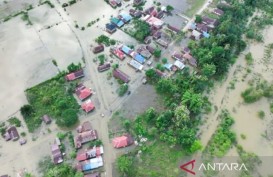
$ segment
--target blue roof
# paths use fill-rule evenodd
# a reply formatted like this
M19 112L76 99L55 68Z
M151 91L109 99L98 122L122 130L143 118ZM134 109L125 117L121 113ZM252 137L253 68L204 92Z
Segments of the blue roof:
M203 36L206 38L209 38L210 36L207 32L203 32Z
M135 60L141 64L143 64L145 61L145 59L142 55L138 54L134 57Z
M171 70L172 64L166 63L168 64L164 64L164 67L169 70Z
M191 29L196 29L196 23L192 23L190 26Z
M122 27L124 24L124 22L120 20L116 25L119 27Z
M91 164L84 164L83 167L83 171L87 171L92 169Z
M109 23L107 25L106 23L106 28L112 31L113 30L117 27L113 24Z
M121 14L122 18L127 22L131 20L132 18L133 17L128 14Z
M123 45L121 49L125 54L130 54L132 49L125 45Z

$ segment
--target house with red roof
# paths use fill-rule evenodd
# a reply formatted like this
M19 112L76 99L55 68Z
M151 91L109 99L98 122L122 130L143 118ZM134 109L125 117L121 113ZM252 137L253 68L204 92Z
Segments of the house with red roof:
M88 100L82 104L81 107L86 113L88 113L94 110L95 108L95 106L91 100Z
M118 48L111 48L110 51L111 53L115 55L115 56L121 60L124 60L125 58L125 54Z
M112 140L112 145L113 143L114 148L121 148L129 146L133 144L134 142L132 136L128 134L124 135L119 137L117 137Z
M65 76L65 79L68 81L72 81L85 76L84 75L83 69L80 69L80 70L70 73Z
M92 93L91 89L87 88L82 84L80 84L76 87L75 92L76 94L80 100L84 100L90 96L92 95Z

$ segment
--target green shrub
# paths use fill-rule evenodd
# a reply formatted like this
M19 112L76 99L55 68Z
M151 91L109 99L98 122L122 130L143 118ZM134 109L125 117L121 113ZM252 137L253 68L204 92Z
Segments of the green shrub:
M254 88L252 88L252 87L248 89L243 92L242 93L241 95L246 103L252 103L257 101L262 98L263 94L263 91L262 90L258 90Z
M260 119L264 119L265 115L265 112L264 111L260 111L258 112L258 116Z
M11 118L7 121L11 124L16 126L17 127L21 127L21 122L17 117L13 117Z
M66 109L68 110L64 110L62 113L61 117L58 120L57 118L56 124L61 127L69 127L73 126L78 122L78 118L77 113L79 111L72 109Z
M120 85L120 87L118 91L118 95L121 96L122 96L127 92L128 88L128 84L124 84Z

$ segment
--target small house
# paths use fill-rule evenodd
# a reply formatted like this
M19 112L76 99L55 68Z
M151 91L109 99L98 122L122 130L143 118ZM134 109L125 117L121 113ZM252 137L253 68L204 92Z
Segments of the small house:
M144 42L146 44L152 43L151 42L151 38L152 37L149 36L145 37Z
M181 70L185 68L185 66L181 61L177 60L176 60L174 64L174 65L177 69Z
M63 162L63 158L62 153L59 146L58 145L54 143L54 144L51 145L51 151L53 158L53 160L54 164L58 164Z
M92 93L91 89L87 88L82 84L80 84L76 87L75 92L78 98L82 101L86 99L90 96L92 95Z
M155 41L157 42L157 43L163 47L166 48L168 47L168 43L164 40L163 39L159 39Z
M101 52L104 51L104 46L101 44L93 48L93 53L96 54Z
M213 11L213 13L219 16L222 16L224 13L224 11L218 8L215 8Z
M164 17L164 11L159 11L156 16L159 20L160 19Z
M110 63L106 63L104 64L97 67L99 68L97 68L99 72L102 72L107 70L111 68L111 64Z
M137 53L138 54L134 55L133 59L134 57L134 61L135 60L141 64L144 64L145 62L145 58L141 55Z
M70 73L65 76L65 79L68 81L72 81L85 76L84 75L83 69L80 69L80 70Z
M106 31L111 34L115 32L116 30L116 25L115 25L111 23L107 23L106 26Z
M130 81L130 77L126 74L120 70L118 69L114 69L113 71L113 75L116 79L120 79L121 80L125 83L128 83Z
M82 170L85 171L89 171L103 166L103 160L101 156L99 157L97 157L89 160L82 165Z
M81 105L81 106L83 110L87 113L88 113L94 110L95 108L95 107L92 101L90 100L88 100Z
M169 63L167 63L163 65L164 67L165 68L169 71L173 70L172 69L172 67L173 65Z
M196 40L200 40L202 35L203 34L196 30L193 30L191 35L191 39Z
M123 13L119 15L120 19L125 23L128 23L131 19L132 21L132 16L128 14L124 13Z
M166 77L166 73L163 72L157 69L155 71L158 76L161 77Z
M98 138L97 133L97 131L95 130L91 130L87 131L80 133L74 137L74 143L76 148L81 148L81 146L85 143L96 140Z
M80 133L92 130L92 126L90 122L88 121L86 121L82 123L83 124L77 127L77 132Z
M172 58L173 58L180 61L184 61L183 56L182 54L175 52L174 52L172 56Z
M202 18L202 23L207 25L208 26L212 28L215 28L218 24L219 23L218 20L208 17L204 16Z
M191 51L190 50L188 47L182 47L182 53L184 54L188 53L186 54L190 54Z
M121 51L126 54L129 55L133 52L133 50L127 46L125 45L124 44L121 48Z
M144 11L145 14L147 15L156 16L157 15L157 11L155 7L153 6L149 8Z
M133 139L131 135L127 134L128 135L122 135L124 136L117 137L112 140L113 147L116 148L122 148L132 145L134 143Z
M45 124L50 124L52 120L51 119L48 115L44 115L42 116L42 120L43 120Z
M169 25L167 25L168 29L169 29L174 32L177 33L181 32L180 31L179 29L173 26Z
M141 71L143 69L143 65L136 61L132 59L129 63L128 61L128 65L129 65L138 71Z
M153 54L155 50L155 48L149 45L147 45L146 48L151 54Z
M162 34L162 32L160 31L156 31L153 35L153 39L156 39L154 40L161 38Z
M12 126L7 129L5 134L4 135L5 140L8 141L10 140L15 141L19 139L19 134L15 126Z
M121 60L124 60L125 58L125 54L118 48L110 48L110 52L112 53Z

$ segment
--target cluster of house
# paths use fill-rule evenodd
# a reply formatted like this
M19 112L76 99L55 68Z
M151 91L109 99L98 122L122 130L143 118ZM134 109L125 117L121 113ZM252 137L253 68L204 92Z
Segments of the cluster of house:
M103 166L103 161L102 157L103 151L103 146L99 146L99 147L94 146L94 147L86 149L77 153L76 159L78 162L76 166L77 171L82 171L84 172L92 170L100 167ZM97 132L97 131L93 129L90 122L88 121L82 123L77 129L78 134L74 137L74 142L76 149L77 149L81 148L83 144L88 142L93 141L98 139Z
M117 28L120 28L131 21L133 17L130 14L123 12L121 13L116 17L112 17L110 20L110 23L107 23L106 26L106 31L111 34L115 32Z
M5 134L4 135L4 139L7 141L11 141L9 140L16 141L20 138L20 137L16 127L14 126L9 126L6 130ZM22 145L26 144L27 140L23 138L22 137L19 141L20 145Z
M51 151L53 159L53 163L55 164L59 164L63 162L63 157L64 153L62 153L60 148L61 144L60 140L58 139L60 138L56 138L54 142L51 146Z
M81 148L83 144L91 141L97 140L98 136L97 135L97 131L93 129L90 122L88 121L85 122L77 128L77 130L78 134L74 137L74 142L75 146L77 149Z
M216 19L211 18L206 16L202 16L202 22L200 23L192 23L189 29L191 32L191 39L196 40L198 40L202 38L208 38L210 37L209 32L213 30L213 29L219 25L219 21ZM225 12L220 9L216 8L211 12L218 16L222 16L224 13Z
M93 111L95 109L95 105L94 104L91 100L92 99L86 99L88 98L93 94L92 90L89 88L88 88L82 84L80 84L76 87L75 92L75 93L79 99L79 100L84 101L86 101L81 104L81 108L87 113ZM83 69L80 69L80 70L67 74L65 77L67 81L72 81L77 79L80 78L84 77L84 73Z

